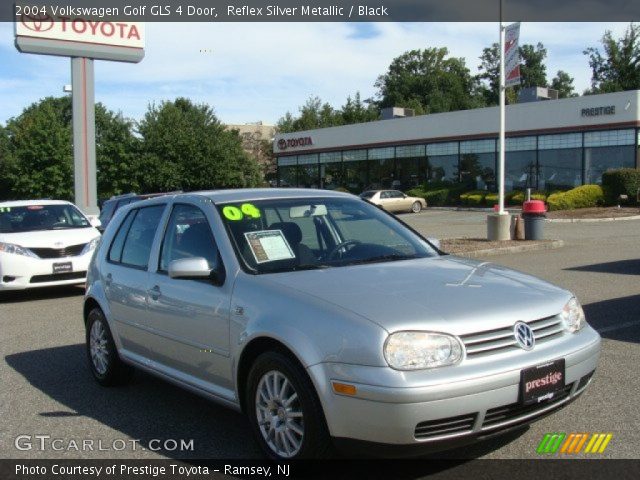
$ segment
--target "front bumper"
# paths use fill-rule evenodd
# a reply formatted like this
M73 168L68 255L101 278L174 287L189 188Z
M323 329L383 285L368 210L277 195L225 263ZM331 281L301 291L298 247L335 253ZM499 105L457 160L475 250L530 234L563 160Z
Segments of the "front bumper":
M403 372L384 367L373 367L326 363L318 364L307 368L319 394L331 435L336 438L396 445L422 445L454 443L485 437L529 423L568 404L585 390L597 365L600 352L600 335L587 325L577 334L568 334L533 351L502 355L498 354L482 362L471 361L450 368L451 382L441 382L443 369L439 370L438 383L430 382L430 371ZM565 358L565 390L556 394L554 398L531 407L519 404L520 374L522 369L544 363L557 358ZM357 389L357 396L340 395L333 393L331 381L353 384ZM488 373L479 374L483 370Z
M85 282L86 274L93 251L90 251L83 255L71 257L48 259L36 258L0 252L0 291L11 290L22 290L30 288L79 284ZM72 272L53 274L53 263L72 262Z

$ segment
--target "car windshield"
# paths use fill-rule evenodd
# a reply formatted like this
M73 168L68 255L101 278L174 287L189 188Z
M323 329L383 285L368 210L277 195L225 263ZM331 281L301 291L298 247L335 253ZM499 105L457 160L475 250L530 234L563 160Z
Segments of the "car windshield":
M302 199L280 199L220 204L218 208L230 236L238 257L247 270L257 274L338 267L360 264L387 262L435 256L439 253L424 239L388 214L367 202L349 198L306 198Z
M75 206L68 204L44 204L40 205L28 205L24 206L0 207L0 233L15 233L32 231L65 229L80 228L87 228L91 226L87 219Z
M359 195L360 197L361 198L366 199L370 199L375 195L376 191L365 191Z

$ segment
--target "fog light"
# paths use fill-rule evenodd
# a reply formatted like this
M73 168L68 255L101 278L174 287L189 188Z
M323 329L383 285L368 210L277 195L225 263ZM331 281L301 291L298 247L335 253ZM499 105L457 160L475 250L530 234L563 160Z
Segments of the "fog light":
M14 281L15 281L16 277L12 276L3 276L2 281L3 279L3 283L10 283Z

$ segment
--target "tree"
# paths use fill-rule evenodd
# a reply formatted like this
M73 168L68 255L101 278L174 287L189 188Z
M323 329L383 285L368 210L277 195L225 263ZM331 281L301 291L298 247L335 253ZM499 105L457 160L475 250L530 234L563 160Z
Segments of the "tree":
M242 142L237 131L227 131L214 114L212 108L204 104L195 104L185 98L178 98L174 101L164 101L159 106L151 104L143 119L138 125L138 131L142 140L140 166L137 179L143 192L156 191L165 191L177 189L189 190L236 187L253 187L261 182L261 173L257 162L242 149Z
M583 53L589 57L589 64L592 71L591 89L588 93L604 93L636 89L640 89L640 26L631 23L621 39L614 39L611 31L606 31L601 40L603 53L597 48L589 47Z
M573 85L574 79L567 73L561 70L559 70L556 75L551 82L551 88L557 90L559 98L563 98L576 97L577 95L574 91L574 87Z
M354 97L348 96L345 104L339 109L335 109L328 103L323 103L319 97L310 97L303 106L299 108L300 115L295 118L289 111L278 121L277 126L278 132L285 133L358 123L362 123L377 120L379 117L379 110L373 102L367 101L363 101L359 92L357 92Z
M417 114L445 112L480 107L484 103L479 91L479 84L477 78L472 76L463 59L448 57L449 53L446 48L429 48L422 50L413 50L406 52L393 60L385 74L378 77L375 86L378 90L378 106L382 108L400 106L414 109Z
M13 179L12 175L13 171L13 162L10 156L9 143L9 137L7 129L4 127L0 126L0 200L10 199L12 194Z
M72 116L70 99L66 97L57 98L49 97L29 106L17 117L9 120L6 128L8 133L10 155L14 162L12 175L12 198L40 198L44 197L71 200L73 196L73 159L71 122Z
M114 195L140 190L136 178L136 171L138 167L139 159L140 142L133 134L133 122L124 118L121 114L116 114L108 110L102 104L98 103L95 109L97 184L99 198L108 198Z
M541 42L535 46L526 44L519 47L519 52L521 60L521 81L520 86L507 88L505 95L509 104L516 103L519 90L524 87L540 86L545 87L548 85L544 61L547 55L547 51ZM477 74L478 79L484 81L482 89L487 105L497 105L499 102L499 44L495 43L490 47L484 48L480 57L481 63L478 67L481 73Z

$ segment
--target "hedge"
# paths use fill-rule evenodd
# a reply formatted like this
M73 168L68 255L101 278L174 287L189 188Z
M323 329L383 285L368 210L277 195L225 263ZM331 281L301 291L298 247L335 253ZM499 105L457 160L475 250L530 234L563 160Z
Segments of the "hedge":
M462 204L468 206L477 206L481 205L484 201L485 197L489 192L481 190L474 190L468 192L462 193L459 197Z
M515 204L521 204L525 201L526 197L526 193L523 191L518 191L513 193L510 197L510 203ZM531 200L539 200L546 201L547 197L546 192L536 191L531 192Z
M640 190L640 170L628 168L607 171L602 174L602 185L605 195L605 199L608 204L617 204L620 195L627 195L630 203L637 203L638 188Z
M600 206L604 204L604 195L602 187L598 185L584 185L565 192L555 193L550 195L547 199L549 210L560 210L584 208Z

